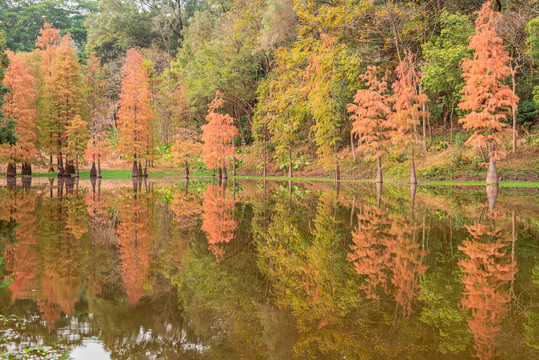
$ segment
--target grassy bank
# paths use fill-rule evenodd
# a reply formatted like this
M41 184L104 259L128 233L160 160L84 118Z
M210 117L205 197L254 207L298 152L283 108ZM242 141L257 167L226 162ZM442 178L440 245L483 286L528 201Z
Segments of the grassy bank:
M335 182L332 177L299 176L290 178L283 176L266 176L268 177L245 175L239 175L234 178L241 180L259 180L282 181L310 181ZM485 186L485 181L436 181L420 180L418 185L447 186ZM131 179L131 171L127 170L102 170L103 180L120 180ZM539 181L503 181L499 183L501 187L520 187L539 188ZM153 172L149 174L149 179L183 179L183 173L167 172L161 172L153 173ZM348 178L340 180L341 183L364 183L373 182L375 179L357 179ZM196 178L212 178L211 171L191 173L191 177ZM386 178L383 183L392 184L406 184L405 180L398 178ZM58 173L36 173L32 176L38 177L56 178ZM90 179L90 171L80 172L80 179ZM229 176L229 181L234 177Z

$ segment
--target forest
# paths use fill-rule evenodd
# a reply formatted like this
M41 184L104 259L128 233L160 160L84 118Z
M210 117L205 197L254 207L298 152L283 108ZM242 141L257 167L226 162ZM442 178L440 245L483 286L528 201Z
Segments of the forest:
M351 179L404 179L413 184L420 180L485 180L489 185L508 180L539 180L539 2L535 0L502 1L456 0L415 1L335 0L21 0L0 0L0 160L8 177L47 173L68 177L89 171L89 177L102 177L106 170L128 170L133 177L146 177L149 173L212 174L225 178L231 175L341 177Z

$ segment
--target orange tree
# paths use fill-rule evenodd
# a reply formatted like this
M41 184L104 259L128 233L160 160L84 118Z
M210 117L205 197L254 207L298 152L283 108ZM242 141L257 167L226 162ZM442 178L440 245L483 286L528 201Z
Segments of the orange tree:
M224 104L222 97L220 92L216 92L216 97L209 106L209 112L206 118L207 123L201 127L203 131L202 137L203 145L203 152L204 160L208 168L213 169L219 168L222 164L223 176L226 177L226 159L232 155L233 149L231 145L233 139L238 133L237 129L234 125L234 119L228 114L222 114L218 112Z
M174 137L174 143L171 149L174 155L174 162L176 163L183 162L185 165L185 177L188 178L189 176L189 162L196 159L200 155L201 149L201 144L196 141L198 135L195 131L185 128L177 128L176 134Z
M137 50L133 48L127 51L126 59L122 74L122 80L118 114L119 136L119 150L123 155L132 159L133 165L132 176L135 177L143 176L142 167L142 161L147 159L151 128L151 123L154 116L153 110L151 106L151 93L148 70L144 64L142 54Z
M64 157L67 147L66 128L74 117L78 115L85 119L82 85L81 69L76 49L70 36L59 37L58 31L49 23L45 23L36 42L40 52L41 61L40 66L41 94L39 101L39 116L40 128L43 138L44 147L51 157L51 165L53 153L57 156L59 176L70 176L67 156L64 169Z
M383 156L387 154L390 143L389 132L390 129L387 122L387 118L391 113L391 109L390 105L391 99L387 92L387 73L382 79L378 80L376 73L378 69L376 66L369 66L365 74L361 75L361 79L365 81L368 89L358 89L354 97L354 103L348 104L348 111L352 113L351 118L354 121L352 125L354 134L359 138L359 144L358 149L364 152L367 156L377 160L377 183L383 183L381 160Z
M6 101L2 106L2 111L7 118L16 120L15 135L18 139L15 145L4 144L2 150L2 155L6 157L9 162L7 176L16 176L15 162L20 162L23 164L22 175L31 175L31 162L35 158L37 151L35 143L36 137L36 96L35 79L28 71L24 63L20 57L12 52L8 52L10 64L6 72L4 84L12 90L4 96Z
M88 127L90 140L87 146L93 151L89 154L92 165L90 175L93 177L101 177L101 169L100 165L102 156L104 155L101 151L103 147L98 142L104 138L104 133L109 125L109 115L111 108L111 101L106 96L107 84L106 73L105 69L101 66L101 59L95 56L95 54L91 54L87 62L84 79L85 87L85 97L89 115L89 122ZM96 158L97 160L97 169L96 166Z
M508 85L503 83L511 73L511 68L507 65L510 59L508 54L503 47L502 40L496 33L496 19L501 15L497 12L493 12L490 1L483 4L475 23L477 31L470 38L469 48L474 51L472 59L464 58L462 62L463 76L466 84L462 90L462 100L458 107L470 112L459 120L465 130L472 130L473 134L466 143L478 148L486 146L489 150L489 164L487 176L487 185L498 185L498 176L496 166L496 161L503 158L505 154L502 147L502 136L508 130L509 125L503 122L506 118L512 107L516 106L519 99Z
M410 183L417 184L415 169L415 148L419 142L417 133L421 117L425 115L421 108L428 100L427 95L419 93L419 83L420 77L415 68L414 61L414 55L407 50L405 59L399 63L395 71L397 78L392 87L394 91L393 99L394 105L394 112L388 117L388 124L392 129L390 136L394 144L398 147L409 151L411 164Z

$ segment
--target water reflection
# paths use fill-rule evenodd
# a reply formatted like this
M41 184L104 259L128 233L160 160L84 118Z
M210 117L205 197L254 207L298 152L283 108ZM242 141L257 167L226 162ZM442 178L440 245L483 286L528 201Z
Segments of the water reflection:
M25 326L4 325L0 330L7 339L0 351L22 352L23 347L56 344L58 353L116 359L141 358L350 359L433 358L530 359L539 357L539 252L538 191L504 189L411 187L313 183L229 181L214 184L192 179L172 182L32 179L7 183L0 190L0 250L5 262L2 271L14 281L0 293L0 312L22 318Z

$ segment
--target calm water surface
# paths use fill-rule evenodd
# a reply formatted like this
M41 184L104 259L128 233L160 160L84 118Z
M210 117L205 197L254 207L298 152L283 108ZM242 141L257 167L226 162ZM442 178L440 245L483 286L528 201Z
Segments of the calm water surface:
M539 189L486 189L482 187L407 187L387 184L381 189L372 184L297 183L261 181L229 181L226 187L203 180L145 182L117 181L57 183L42 179L7 184L4 178L0 182L0 255L4 260L0 270L13 281L0 292L0 312L6 319L0 327L0 353L19 354L29 347L50 346L49 358L65 354L77 359L539 359Z

